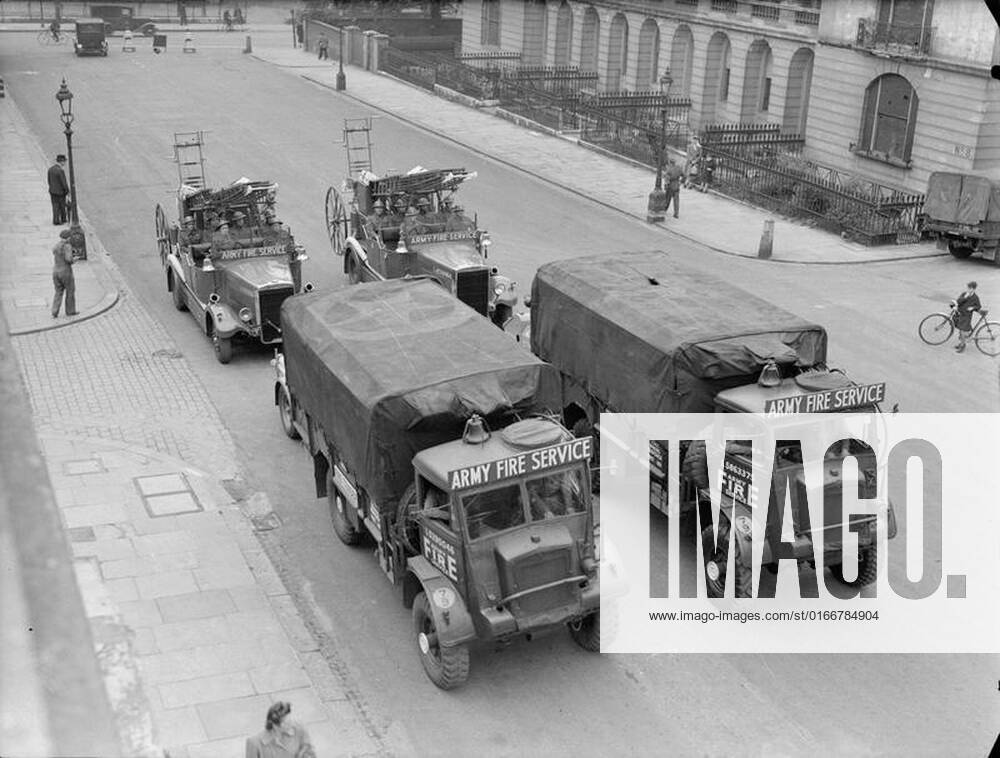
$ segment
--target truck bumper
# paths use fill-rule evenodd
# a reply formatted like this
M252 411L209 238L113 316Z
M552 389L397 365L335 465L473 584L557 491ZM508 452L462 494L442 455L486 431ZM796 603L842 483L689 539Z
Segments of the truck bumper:
M508 607L498 608L492 606L479 609L480 613L487 626L484 636L499 640L530 633L541 632L554 627L563 625L584 617L600 609L600 599L601 591L599 582L595 578L581 591L575 602L530 614L515 614Z

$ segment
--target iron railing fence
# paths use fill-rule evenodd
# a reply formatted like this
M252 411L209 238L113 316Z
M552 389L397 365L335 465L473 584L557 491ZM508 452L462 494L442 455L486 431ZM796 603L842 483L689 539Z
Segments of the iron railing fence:
M500 106L506 110L557 131L576 131L579 127L578 109L579 101L579 92L570 90L564 91L547 91L536 81L526 81L503 76L498 83L497 96Z
M662 126L660 112L650 120L637 121L606 111L581 105L578 110L581 127L580 132L581 141L595 145L614 153L621 155L656 168L661 140ZM680 150L685 147L690 137L687 115L690 102L672 109L667 109L666 145Z
M715 166L711 186L720 192L788 216L809 219L817 226L837 233L867 245L875 245L917 242L920 238L918 217L922 210L924 198L923 194L909 193L868 180L853 177L837 170L815 164L793 155L754 157L731 150L725 145L703 145L703 156L714 158Z
M425 54L421 55L403 52L388 45L379 55L379 68L384 71L403 80L432 92L437 81L437 67L434 61Z
M778 124L766 123L716 123L701 127L700 138L702 143L730 153L749 158L763 158L786 154L799 154L804 146L804 139L801 135L782 133Z

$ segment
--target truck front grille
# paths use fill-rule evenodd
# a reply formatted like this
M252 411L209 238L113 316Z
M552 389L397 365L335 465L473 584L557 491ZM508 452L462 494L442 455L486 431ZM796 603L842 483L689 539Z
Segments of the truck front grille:
M261 320L261 342L266 344L280 341L282 337L280 326L280 309L284 300L293 294L293 287L283 287L259 292L259 309Z
M560 580L572 575L570 550L557 550L534 555L517 562L513 568L513 586L511 592L519 592ZM575 586L571 584L563 584L552 588L528 594L516 601L515 604L522 614L534 614L572 602L574 596Z
M490 275L487 269L463 271L457 272L456 281L456 294L459 300L465 303L484 316L489 316L489 293Z

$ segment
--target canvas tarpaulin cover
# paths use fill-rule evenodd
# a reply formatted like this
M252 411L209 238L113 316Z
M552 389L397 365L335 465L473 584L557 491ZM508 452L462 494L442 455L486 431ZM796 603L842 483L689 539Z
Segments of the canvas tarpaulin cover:
M989 179L980 176L943 172L936 172L931 174L924 203L924 212L931 221L960 224L975 226L988 219L998 220L997 209L993 207L1000 199L995 197L996 193Z
M712 398L720 390L755 381L769 357L787 370L825 363L827 339L824 329L712 276L680 266L662 251L600 255L545 264L537 271L532 290L531 346L534 353L583 385L589 393L615 412L708 412L713 410Z
M381 508L392 509L412 478L412 457L423 448L460 438L466 421L475 412L484 417L492 429L498 429L515 414L560 410L559 373L533 356L495 326L432 281L392 280L358 285L322 295L314 293L286 298L281 311L288 385L297 401L321 427L351 472Z

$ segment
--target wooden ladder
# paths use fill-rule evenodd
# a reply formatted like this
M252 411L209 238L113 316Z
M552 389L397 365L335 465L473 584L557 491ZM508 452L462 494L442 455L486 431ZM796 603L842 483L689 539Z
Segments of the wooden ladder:
M206 187L205 179L204 158L202 149L204 142L203 131L174 133L174 154L177 165L180 184L202 189Z
M353 119L345 119L343 131L343 142L347 154L348 176L356 177L363 171L372 172L372 145L371 141L372 117Z

